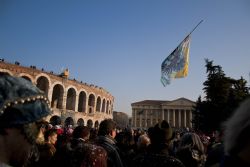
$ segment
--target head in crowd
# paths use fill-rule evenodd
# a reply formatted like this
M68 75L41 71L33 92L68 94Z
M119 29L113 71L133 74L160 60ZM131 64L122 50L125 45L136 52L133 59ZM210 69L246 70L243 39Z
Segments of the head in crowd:
M103 120L100 124L98 134L98 136L111 136L109 137L115 138L116 134L116 125L115 121L114 121L111 119L107 119Z
M134 143L134 139L132 135L131 131L129 131L125 130L117 134L115 138L117 142L117 145L127 148L131 147Z
M195 133L185 133L182 137L181 136L180 147L189 147L197 150L201 153L204 154L205 150L204 151L204 146L199 136Z
M57 130L55 129L49 129L51 130L47 130L45 133L44 137L46 142L51 144L55 145L57 140Z
M141 148L143 150L147 148L147 147L150 143L150 140L147 134L142 134L144 135L139 136L138 140L136 144L137 144L137 148L140 150Z
M90 136L90 129L88 127L84 126L77 126L74 130L72 136L74 139L81 139L85 141L88 141Z
M181 137L180 144L179 149L178 149L176 154L177 156L183 163L186 167L198 167L205 163L205 149L203 144L199 136L195 133L186 133Z
M155 143L156 145L160 144L164 144L169 145L169 144L171 140L173 135L172 130L172 129L167 121L163 120L163 121L157 124L152 128L151 127L148 131L151 142L154 146Z
M232 116L224 125L225 125L225 129L224 133L225 135L224 139L225 153L228 155L236 155L246 160L250 163L250 99L248 98L249 99L245 100L235 112Z
M45 141L44 137L44 133L45 133L47 129L48 131L48 124L50 124L46 121L42 122L41 123L41 127L40 125L38 136L36 140L36 143L39 144L43 144Z
M42 118L46 117L51 112L49 106L49 102L41 90L40 90L29 81L22 78L14 77L7 74L0 73L0 164L7 164L11 166L23 166L32 153L41 125Z

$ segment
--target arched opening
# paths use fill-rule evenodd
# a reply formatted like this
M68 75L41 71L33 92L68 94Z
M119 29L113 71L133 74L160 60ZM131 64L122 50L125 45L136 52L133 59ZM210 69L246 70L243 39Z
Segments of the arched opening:
M99 125L99 122L97 121L95 121L94 128L97 129L98 129Z
M107 101L106 112L108 114L109 105L109 101Z
M87 122L87 127L92 128L93 126L93 121L89 119Z
M12 74L10 72L6 71L0 71L0 74L7 74L12 76Z
M102 111L104 114L106 106L106 102L104 98L103 100L102 107Z
M78 118L77 125L80 126L84 126L84 121L81 117L79 120Z
M99 97L97 98L96 111L99 112L101 111L101 98Z
M68 127L70 125L74 126L74 121L72 117L67 117L64 123L65 127Z
M54 108L62 109L63 107L63 97L64 91L62 85L57 84L57 85L54 86L53 89L51 104L51 107Z
M86 94L83 90L82 93L81 91L79 95L78 110L80 112L86 112Z
M61 125L61 118L59 116L55 115L51 117L49 123L50 121L50 124L54 126L57 125Z
M31 82L32 82L30 78L27 76L20 76L23 78Z
M75 106L76 96L76 91L72 88L70 88L67 93L67 96L66 109L71 110L75 110Z
M38 78L37 81L37 86L40 90L44 91L44 92L48 97L49 83L49 82L47 78L43 76L42 76Z
M88 103L89 113L92 113L94 111L95 101L95 96L92 94L89 95Z

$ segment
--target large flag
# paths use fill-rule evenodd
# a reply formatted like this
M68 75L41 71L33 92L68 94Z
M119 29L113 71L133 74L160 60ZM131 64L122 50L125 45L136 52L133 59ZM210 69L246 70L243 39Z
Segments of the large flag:
M188 35L179 45L162 63L161 68L161 81L164 87L165 86L169 84L170 84L171 79L175 78L179 78L186 77L188 73L189 57L190 38L190 35Z

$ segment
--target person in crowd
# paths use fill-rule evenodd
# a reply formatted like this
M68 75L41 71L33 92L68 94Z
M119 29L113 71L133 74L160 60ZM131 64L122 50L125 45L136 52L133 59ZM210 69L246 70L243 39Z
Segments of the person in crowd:
M74 130L72 134L72 138L69 143L68 143L65 151L58 154L57 153L56 160L56 166L67 167L107 167L107 153L104 148L101 147L94 144L89 143L90 131L89 127L83 126L77 126Z
M57 137L57 130L55 129L52 129L45 131L44 138L45 139L43 143L37 143L39 154L39 158L37 162L32 162L34 163L29 166L39 167L48 166L53 166L54 164L54 156L56 152L55 143L56 145Z
M90 129L90 134L89 141L91 142L95 142L97 137L98 131L97 129L93 128Z
M181 136L180 138L180 132L176 131L174 135L174 138L172 142L172 154L175 156L178 149L180 145L180 140Z
M49 149L47 150L49 151L47 155L52 156L50 157L54 156L54 155L56 151L55 145L57 141L57 135L58 137L57 132L57 130L55 129L51 129L46 131L44 137L45 135L45 146L46 144Z
M138 153L142 153L146 152L147 148L150 143L150 139L147 134L142 134L144 135L139 136L137 143L136 142L137 147L136 152Z
M97 145L101 146L102 147L107 151L108 157L108 167L123 167L123 165L122 161L120 157L120 153L119 149L116 145L115 137L116 135L116 123L111 119L104 119L100 124L98 134L96 141Z
M10 166L21 167L26 165L29 159L35 152L36 145L36 141L41 125L40 125L44 118L50 114L51 110L49 106L49 102L43 92L31 83L31 82L21 78L8 75L9 74L0 73L0 167L6 167Z
M90 133L90 129L86 126L77 126L74 130L72 134L72 138L68 144L67 145L67 150L70 150L72 152L77 152L77 149L78 151L80 147L81 149L83 145L89 142ZM83 155L82 157L81 155L80 160L72 160L74 161L82 161ZM80 163L82 162L78 162ZM76 157L77 159L77 156Z
M140 154L135 157L133 161L133 166L136 167L184 167L184 166L181 161L169 155L169 145L172 139L172 129L167 121L163 120L163 121L157 124L152 128L149 129L148 132L151 143L148 147L147 152L145 153Z
M206 159L204 146L199 136L195 133L186 133L181 137L180 144L180 145L176 153L176 157L187 167L203 167Z
M246 99L224 125L225 129L224 130L224 145L225 157L224 161L221 166L226 167L249 167L250 165L250 98L249 98L247 99Z
M120 151L120 156L123 162L124 167L130 167L131 165L132 159L134 158L135 154L135 146L134 139L132 133L130 129L124 129L124 131L122 131L116 135L115 139L117 142L117 144L116 144Z
M219 167L223 158L224 154L224 149L223 140L223 132L220 130L216 130L214 133L214 140L210 147L209 148L207 152L207 156L205 164L205 167Z
M45 131L46 131L48 126L48 122L47 121L43 121L45 122L41 123L41 127L40 127L38 136L36 142L38 145L41 144L43 144L45 141L44 137Z

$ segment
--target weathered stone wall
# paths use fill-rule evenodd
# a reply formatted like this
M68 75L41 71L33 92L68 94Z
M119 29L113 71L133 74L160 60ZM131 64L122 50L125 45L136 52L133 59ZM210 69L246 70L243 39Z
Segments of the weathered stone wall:
M108 118L112 118L113 110L114 98L109 92L102 88L91 84L84 83L55 74L51 72L47 72L42 69L41 70L37 69L33 66L27 67L22 66L17 63L13 64L2 61L0 63L0 72L8 73L13 76L22 77L30 81L38 87L45 92L51 102L51 106L53 110L53 114L47 117L48 122L53 116L59 116L63 122L68 118L72 118L75 126L80 119L84 120L84 125L87 125L87 121L92 122L92 124L98 126L100 122L104 119Z

